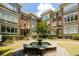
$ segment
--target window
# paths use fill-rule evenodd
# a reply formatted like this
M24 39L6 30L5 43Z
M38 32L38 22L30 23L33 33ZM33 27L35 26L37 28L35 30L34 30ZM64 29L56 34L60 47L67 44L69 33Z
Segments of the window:
M4 3L4 6L16 12L18 12L18 8L14 5L10 3Z
M15 33L17 33L17 28L15 28Z
M6 13L2 12L2 19L5 19L5 14Z
M67 26L65 26L64 29L64 34L67 34Z
M78 20L78 16L76 14L75 16L75 20Z
M7 14L7 18L8 22L10 20L9 16L10 18L10 14Z
M70 29L70 30L71 35L74 31L74 28L71 24Z
M64 21L67 22L67 17L64 17Z
M26 21L26 16L24 16L24 20Z
M2 18L2 12L0 10L0 18Z
M5 26L1 26L1 32L5 32Z
M73 15L71 15L71 21L75 20L73 19Z
M47 15L42 17L44 18L43 19L47 21L49 20L49 16Z
M70 21L70 17L68 16L66 17L68 17L67 21L69 22Z
M14 28L11 28L11 33L14 33Z
M7 27L7 32L10 32L10 27Z

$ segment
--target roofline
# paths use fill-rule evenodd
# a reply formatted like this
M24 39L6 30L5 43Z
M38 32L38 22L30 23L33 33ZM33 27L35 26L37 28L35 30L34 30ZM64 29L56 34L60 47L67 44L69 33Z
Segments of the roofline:
M33 16L37 18L38 18L35 14L31 13L27 14Z
M21 10L21 14L28 15L26 12L22 11Z
M14 14L19 15L19 14L7 9L2 7L0 7L0 9L5 10L7 12Z
M41 16L49 13L49 12L53 12L53 10L49 9L45 11L41 14Z
M23 6L19 3L14 3L20 6L21 7Z
M62 8L62 7L70 4L72 3L62 3L61 5L60 3L60 8Z

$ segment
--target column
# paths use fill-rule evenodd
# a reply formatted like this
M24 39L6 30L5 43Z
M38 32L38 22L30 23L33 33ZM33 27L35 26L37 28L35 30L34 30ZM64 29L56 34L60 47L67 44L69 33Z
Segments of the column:
M24 35L24 15L22 15L22 24L21 22L22 26L22 35Z
M19 15L18 18L17 29L18 35L19 37L21 33L20 30L20 16L22 15Z
M50 32L52 35L53 27L53 12L51 10L50 15Z
M79 2L78 4L78 34L79 32Z
M7 26L5 26L5 33L7 33Z
M62 26L62 37L64 33L64 17L63 12L63 8L61 8L61 14Z
M28 16L26 16L26 30L28 33Z
M56 35L59 36L58 25L59 27L59 20L58 11L56 14Z
M16 34L15 30L15 26L14 29L14 34Z
M11 33L11 25L10 27L10 35Z
M0 34L1 32L1 23L0 25Z
M30 16L30 37L32 33L32 16Z

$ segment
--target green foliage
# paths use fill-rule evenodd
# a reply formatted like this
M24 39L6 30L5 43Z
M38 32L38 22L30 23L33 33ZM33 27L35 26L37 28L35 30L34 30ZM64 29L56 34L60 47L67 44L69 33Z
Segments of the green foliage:
M13 35L3 35L2 38L4 44L12 44L14 40L13 38L15 38L16 41L17 36Z
M2 37L3 41L8 40L12 40L14 38L12 37L16 37L18 36L10 35L5 35L7 36L3 35Z
M66 36L79 36L79 34L63 34Z
M45 35L46 34L48 30L48 26L46 22L44 21L39 21L41 22L37 22L36 28L36 32L42 35Z
M49 34L48 39L57 39L56 35L50 35Z
M75 40L79 40L79 36L73 36L74 41Z
M47 35L39 35L40 38L45 38L45 39L49 36Z
M13 40L7 40L9 39L6 40L2 43L7 44L13 44Z
M59 31L57 29L56 34L57 38L59 35Z
M23 40L24 36L25 35L21 35L19 38L19 40Z
M71 36L73 40L79 40L79 34L65 34L65 36Z

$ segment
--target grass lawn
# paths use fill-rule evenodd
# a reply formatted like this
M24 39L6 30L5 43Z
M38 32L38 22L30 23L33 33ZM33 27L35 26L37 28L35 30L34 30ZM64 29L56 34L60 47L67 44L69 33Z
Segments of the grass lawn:
M64 48L68 51L71 56L74 56L79 55L79 45L70 43L65 43L61 42L63 43L58 43L58 45Z
M0 47L0 55L3 56L7 56L11 55L14 50L22 46L22 45L24 41L17 41L19 42L15 42L14 45L11 45Z

